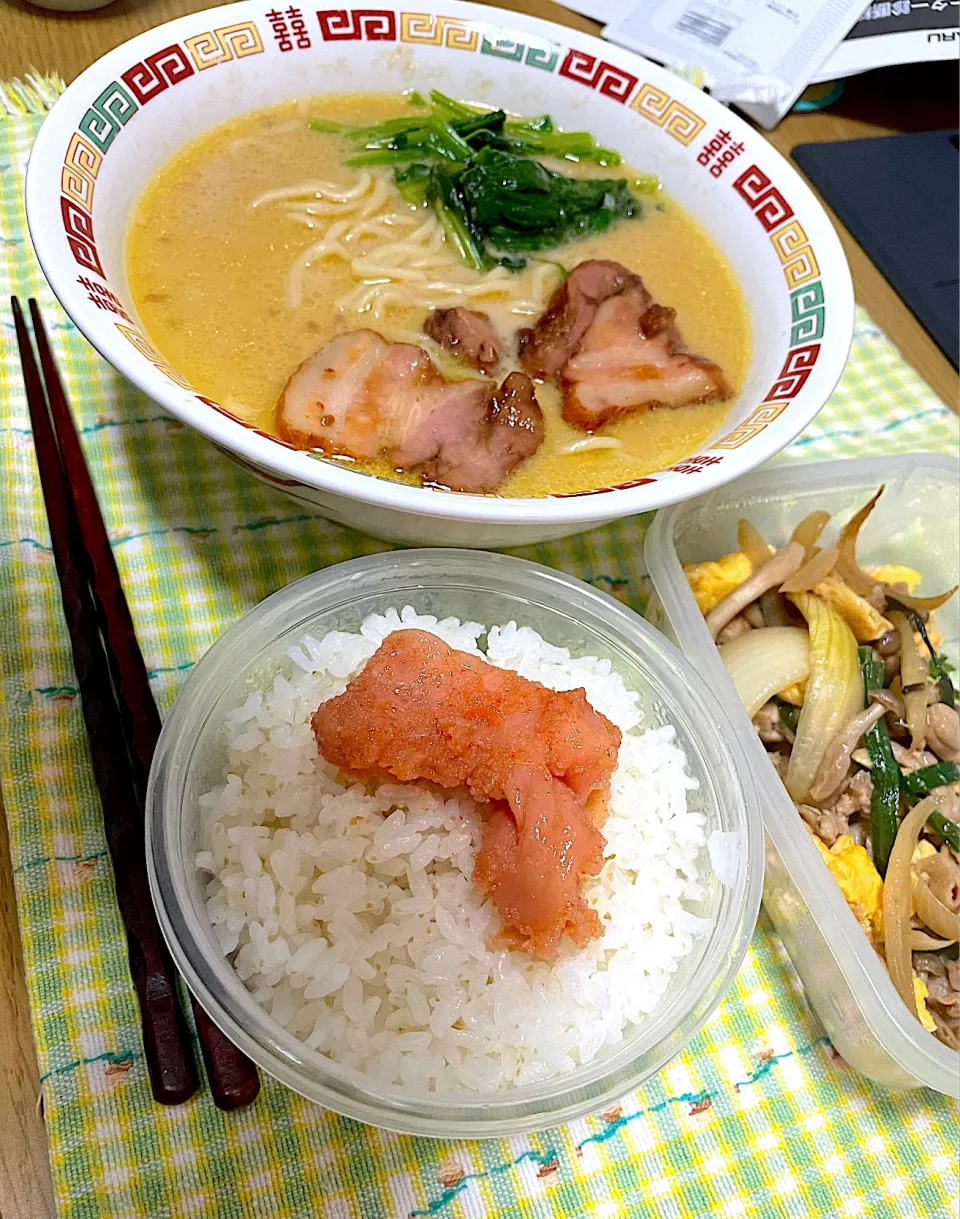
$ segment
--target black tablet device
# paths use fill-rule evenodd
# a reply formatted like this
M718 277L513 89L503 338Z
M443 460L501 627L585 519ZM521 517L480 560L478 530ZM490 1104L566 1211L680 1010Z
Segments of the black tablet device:
M802 144L793 149L793 158L870 258L882 272L956 368L958 364L958 223L960 216L958 197L958 132L937 131L840 142Z

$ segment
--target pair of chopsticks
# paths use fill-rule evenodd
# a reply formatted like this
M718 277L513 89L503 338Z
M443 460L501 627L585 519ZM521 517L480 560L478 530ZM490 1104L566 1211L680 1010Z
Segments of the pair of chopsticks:
M145 846L145 786L161 723L97 499L36 301L28 304L43 377L38 370L19 299L13 297L12 306L44 500L94 770L113 869L118 904L126 933L130 971L139 1003L145 1060L154 1098L162 1104L180 1104L195 1092L199 1082L188 1029L177 997L177 975L154 913L148 887ZM261 1084L254 1064L222 1034L194 999L192 1009L212 1095L219 1108L229 1111L253 1102Z

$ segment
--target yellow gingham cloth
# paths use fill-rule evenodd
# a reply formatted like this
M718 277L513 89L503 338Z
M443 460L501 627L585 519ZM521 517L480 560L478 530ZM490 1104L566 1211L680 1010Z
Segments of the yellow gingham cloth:
M0 778L7 815L54 1183L60 1214L71 1219L178 1219L189 1216L258 1219L514 1219L723 1216L854 1216L957 1219L956 1108L932 1091L894 1094L852 1073L822 1036L780 943L762 919L733 988L700 1035L652 1082L604 1113L537 1135L470 1143L408 1138L382 1132L323 1111L268 1079L254 1107L224 1116L205 1090L178 1109L153 1104L141 1055L137 1015L50 549L11 320L3 306L0 418ZM0 277L3 295L38 296L47 319L161 709L169 708L183 675L226 626L274 590L313 570L385 545L332 525L254 480L128 385L89 348L54 302L30 250L21 204L23 167L39 118L0 118ZM862 313L849 366L829 406L781 460L921 449L957 453L958 423ZM527 557L566 569L642 608L642 519L583 536L522 551Z

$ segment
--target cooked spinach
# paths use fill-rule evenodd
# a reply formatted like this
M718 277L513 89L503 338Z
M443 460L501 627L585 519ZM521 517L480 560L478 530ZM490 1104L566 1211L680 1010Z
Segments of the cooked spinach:
M489 241L495 248L512 251L545 249L586 233L602 231L617 217L634 217L641 211L641 204L623 179L576 179L551 171L536 161L486 149L472 159L460 175L460 183L475 223L488 234Z
M467 264L482 270L499 263L517 270L526 264L523 252L548 250L576 237L606 229L617 217L637 217L642 205L623 180L604 179L578 180L554 172L535 161L486 148L461 165L415 163L394 173L400 193L410 202L432 205L448 235Z
M393 164L395 181L403 197L416 205L431 205L447 235L465 263L481 271L498 264L518 270L527 264L523 252L547 250L582 235L603 231L618 217L639 217L643 207L635 192L652 193L660 188L656 178L575 179L550 169L528 155L532 152L573 160L590 160L605 166L620 163L618 153L598 146L589 132L557 132L549 115L532 118L509 118L503 110L483 110L465 105L432 90L428 114L392 119L372 126L350 127L321 120L309 120L312 130L341 133L358 150L345 161L350 166ZM418 94L413 103L422 109L424 102Z

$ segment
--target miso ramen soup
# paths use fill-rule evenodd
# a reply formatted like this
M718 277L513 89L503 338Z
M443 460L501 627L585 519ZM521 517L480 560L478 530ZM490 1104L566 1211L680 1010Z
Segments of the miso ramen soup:
M544 496L593 490L629 482L687 456L718 431L750 363L750 334L744 297L733 272L712 240L678 204L638 176L656 173L656 164L637 167L531 153L544 169L579 181L616 178L636 192L636 211L554 246L496 255L492 265L470 266L449 216L397 185L408 161L369 156L353 127L370 128L421 113L406 95L327 95L250 114L203 135L170 161L146 190L134 210L127 239L128 280L139 320L160 354L198 390L263 431L277 434L278 402L296 368L337 336L373 330L390 344L412 344L427 353L442 378L454 381L479 375L423 332L430 311L462 307L485 314L504 346L496 382L518 366L518 331L535 326L568 273L587 260L611 260L638 274L651 300L674 310L683 349L723 370L724 399L630 411L586 430L563 419L564 375L536 378L536 400L542 413L542 444L487 491L506 496ZM420 484L423 468L397 469L388 452L360 458L325 447L324 457L379 476Z

